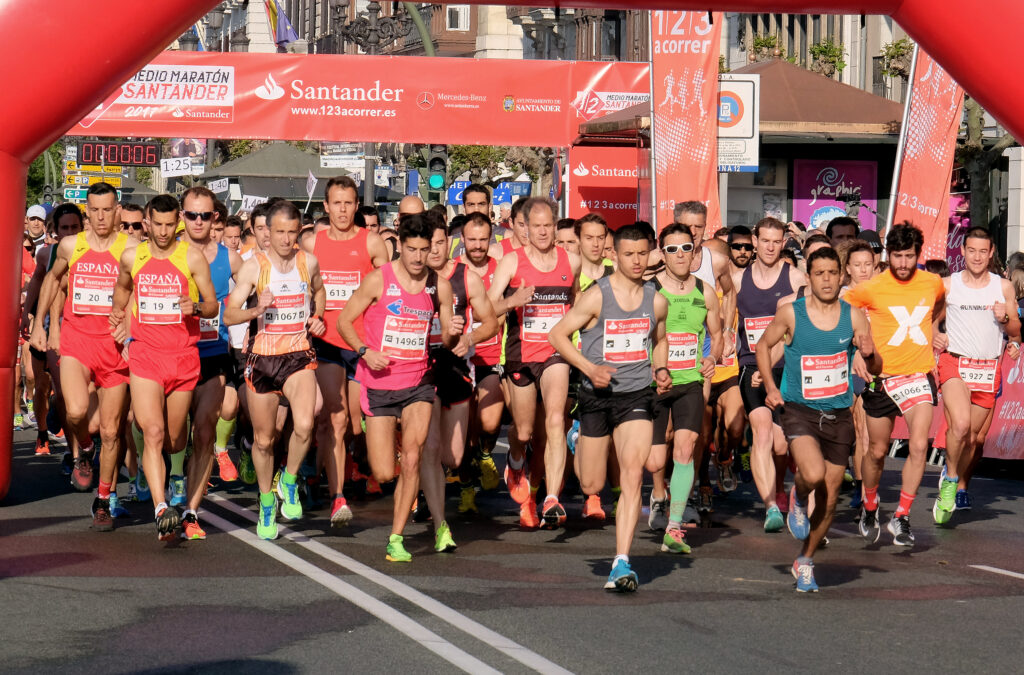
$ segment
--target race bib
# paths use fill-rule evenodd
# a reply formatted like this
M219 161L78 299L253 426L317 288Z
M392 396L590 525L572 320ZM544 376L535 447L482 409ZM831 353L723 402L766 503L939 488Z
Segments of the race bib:
M823 356L801 356L801 363L802 397L807 400L817 400L839 396L845 394L849 389L849 366L847 352L844 351L833 355Z
M994 393L997 387L998 365L998 360L978 359L973 359L965 357L958 357L958 369L960 378L964 381L970 391L984 393Z
M700 351L698 335L691 333L667 333L668 347L668 359L667 366L670 371L683 370L690 370L696 368L700 355Z
M520 334L523 342L538 342L547 343L550 331L565 313L565 306L561 304L531 304L523 307L523 319Z
M176 284L138 284L136 288L139 322L145 324L174 324L181 323L182 317L179 304L181 293L180 286Z
M429 338L429 343L432 348L443 344L441 326L439 314L435 314L432 319L431 324ZM455 303L453 303L453 318L454 318L457 307Z
M429 320L392 316L388 315L385 319L384 331L382 337L381 352L388 356L400 360L418 360L425 359L427 354L428 334L430 324Z
M275 335L296 334L305 332L309 311L308 296L304 291L297 293L275 293L272 305L265 310L263 317L263 333Z
M357 271L330 271L320 270L326 293L326 310L342 310L360 284L362 275Z
M917 405L932 402L932 394L930 384L925 374L911 374L913 375L896 376L885 378L883 388L902 413L905 413Z
M744 327L747 338L747 343L750 350L754 351L764 332L774 319L771 315L764 317L744 318Z
M79 315L95 315L108 316L112 309L114 289L116 282L116 277L75 274L71 290L72 312Z
M635 318L618 320L606 319L604 323L604 330L603 359L609 363L630 363L644 361L649 358L649 344L650 318Z
M736 364L736 360L735 353L727 357L723 357L717 367L725 368L734 366Z
M209 342L216 341L220 338L219 331L221 323L219 314L216 318L199 318L200 334L199 342Z

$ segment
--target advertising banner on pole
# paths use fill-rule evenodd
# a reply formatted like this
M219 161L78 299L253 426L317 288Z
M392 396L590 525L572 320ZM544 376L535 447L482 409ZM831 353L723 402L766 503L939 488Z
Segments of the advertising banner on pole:
M942 259L945 255L949 221L948 205L956 142L963 109L964 91L924 50L920 50L917 58L906 126L904 148L893 221L897 223L909 221L921 229L925 237L922 259Z
M308 55L164 51L68 132L73 135L152 137L317 140L373 141L566 147L577 137L579 123L650 99L648 64L527 60L502 60L498 69L493 60L355 55Z
M831 219L856 212L862 229L876 230L877 192L877 163L873 161L821 160L798 160L793 162L793 219L805 223L808 229L824 229Z
M637 220L638 171L636 147L574 146L569 151L569 165L568 218L579 218L592 211L601 214L613 230Z
M724 21L722 14L699 11L652 11L651 16L651 70L653 101L653 146L655 182L654 191L657 204L655 211L656 226L659 230L673 221L673 210L676 202L694 200L704 202L708 209L707 232L712 235L721 225L719 198L717 144L718 122L718 71L721 29Z

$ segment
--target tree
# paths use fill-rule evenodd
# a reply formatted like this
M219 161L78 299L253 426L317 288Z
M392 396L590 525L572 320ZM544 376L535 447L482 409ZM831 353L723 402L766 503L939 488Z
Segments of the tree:
M556 156L556 152L553 148L539 147L514 147L509 149L506 164L511 163L517 165L527 172L538 188L535 195L547 195L552 185L554 178L551 174L551 162Z
M26 205L39 204L42 200L45 184L45 164L44 155L49 154L58 175L51 177L52 187L55 199L59 194L64 154L64 145L63 141L57 141L32 162L29 168L27 178Z
M507 162L508 155L510 148L502 146L448 145L449 171L451 176L458 176L469 170L470 182L480 182L494 175L498 170L499 163Z
M972 97L965 97L966 127L966 137L958 149L959 158L969 176L971 188L970 207L971 224L991 229L992 221L990 210L991 204L991 191L990 174L999 162L1004 151L1016 143L1014 137L1007 133L987 147L983 134L985 125L984 110Z

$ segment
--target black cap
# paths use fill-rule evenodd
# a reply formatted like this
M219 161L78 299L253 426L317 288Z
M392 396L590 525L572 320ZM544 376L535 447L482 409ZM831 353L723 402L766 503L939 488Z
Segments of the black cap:
M882 245L879 236L875 230L864 230L859 233L858 238L867 242L871 245L873 249L877 252L882 250Z

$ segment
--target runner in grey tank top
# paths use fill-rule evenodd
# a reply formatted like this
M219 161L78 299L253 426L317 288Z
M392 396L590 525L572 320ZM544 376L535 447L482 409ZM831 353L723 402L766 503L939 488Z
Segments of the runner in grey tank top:
M605 277L594 282L601 292L602 303L600 316L592 327L583 329L580 333L583 357L594 364L610 366L616 369L609 386L601 390L601 394L636 392L650 387L652 379L650 364L650 350L653 344L655 322L653 316L654 298L656 291L652 283L643 284L643 296L639 307L631 311L625 311L619 306L611 286L610 277ZM596 388L589 378L584 377L581 386L593 392Z

